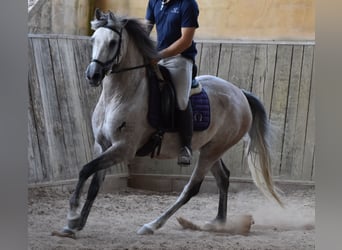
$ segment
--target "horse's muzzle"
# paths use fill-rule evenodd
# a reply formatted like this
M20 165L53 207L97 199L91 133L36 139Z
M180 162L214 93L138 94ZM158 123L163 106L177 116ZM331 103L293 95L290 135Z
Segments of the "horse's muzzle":
M86 78L88 81L90 85L95 87L100 85L105 75L103 68L98 65L97 63L93 62L91 62L88 66L85 73L86 74Z

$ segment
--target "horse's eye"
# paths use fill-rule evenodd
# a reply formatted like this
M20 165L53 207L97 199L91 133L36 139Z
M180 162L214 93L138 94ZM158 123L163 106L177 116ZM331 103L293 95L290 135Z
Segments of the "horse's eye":
M115 44L116 46L116 42L117 41L113 40L112 41L111 40L109 44L110 48L114 48Z

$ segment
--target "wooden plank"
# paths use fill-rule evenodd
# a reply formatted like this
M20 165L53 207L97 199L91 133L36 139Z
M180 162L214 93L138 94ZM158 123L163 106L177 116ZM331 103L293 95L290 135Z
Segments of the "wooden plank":
M28 120L28 160L29 164L28 175L28 181L31 183L36 181L39 180L38 174L37 173L39 168L40 170L41 163L40 154L38 146L38 141L36 128L34 120L31 101L29 99Z
M239 87L250 91L253 77L254 63L255 61L256 45L236 45L234 44L232 48L232 53L230 69L229 74L229 81Z
M282 150L284 137L284 133L286 113L288 93L288 89L290 77L290 71L291 67L292 55L293 46L287 45L279 45L277 51L277 55L275 71L274 85L272 98L271 111L271 121L274 125L276 130L274 139L272 156L274 156L272 160L272 169L273 175L278 176L280 175L280 170L282 155Z
M314 164L314 160L315 138L315 114L314 95L315 97L314 90L314 89L311 85L310 95L310 99L308 115L308 120L307 124L305 141L304 150L303 169L301 179L308 180L313 180L312 177Z
M256 48L255 59L254 66L252 83L252 87L251 91L258 97L260 101L264 102L265 96L264 98L265 93L264 92L265 88L264 84L265 84L268 60L267 56L268 50L267 52L268 48L267 45L257 45Z
M265 79L264 90L264 98L263 100L265 108L270 118L271 112L271 107L273 91L274 83L274 75L276 63L277 51L277 45L267 45L267 67Z
M303 157L302 174L300 179L308 180L312 180L313 159L314 155L315 135L315 104L314 100L315 95L314 88L312 84L313 69L314 55L314 46L308 46L305 51L306 51L306 57L303 66L303 77L304 83L306 87L305 91L308 91L308 108L307 103L303 103L304 107L307 107L307 112L306 131L304 144L303 148L304 152L303 153Z
M257 45L256 48L255 62L253 74L252 89L251 91L258 97L263 104L268 115L270 115L270 111L272 95L273 90L274 74L277 45L270 45L264 44L262 45Z
M218 44L209 43L207 44L203 44L201 56L201 58L199 70L199 75L212 75L216 76L217 74L219 58L220 49L220 45Z
M315 177L316 164L315 159L315 147L314 145L313 154L313 160L312 167L311 180L314 181L315 181L316 178Z
M285 125L284 132L284 140L282 154L281 166L280 173L283 178L289 178L291 175L291 169L294 163L293 161L294 149L294 142L297 132L295 129L296 125L297 109L299 100L299 92L300 86L301 72L303 57L303 46L297 45L293 49L289 87L286 115Z
M256 45L256 52L254 70L253 74L252 91L260 100L264 105L266 111L269 116L270 112L271 103L273 88L274 77L275 63L277 47L276 45L270 45L264 44L266 45Z
M66 111L66 115L61 114L66 123L70 126L65 135L73 140L67 146L73 149L75 153L75 166L70 166L70 174L72 174L75 178L83 165L90 161L92 153L92 150L89 144L87 128L91 124L90 120L84 120L82 109L87 107L81 102L85 97L81 93L79 86L79 80L77 75L76 64L73 49L73 44L71 40L67 39L58 39L58 50L61 63L61 68L59 69L63 77L63 82L58 82L56 78L56 84L58 84L58 89L62 90L64 85L65 90L58 95L58 98L62 100L65 98Z
M309 106L309 110L307 128L306 140L303 166L304 166L303 176L307 179L312 180L314 181L315 177L314 172L315 174L315 144L316 140L315 133L315 126L316 122L315 115L315 95L316 97L315 88L313 82L314 77L315 73L314 60L314 50L313 53L313 65L311 77L310 101Z
M29 182L34 182L44 180L46 177L46 170L43 174L42 167L46 165L43 163L44 159L42 159L40 154L39 139L39 134L43 131L40 130L41 120L39 115L37 115L41 109L41 101L38 84L35 60L34 56L33 47L31 39L28 39L28 55L29 61L28 68L29 66L28 77L29 101L28 124L28 152L29 174Z
M230 69L232 52L232 44L221 44L220 56L219 61L219 65L218 72L217 76L228 81L229 77L229 73Z
M49 180L56 180L60 178L60 173L64 171L65 166L64 155L66 154L64 144L63 135L63 131L59 109L54 77L54 73L51 58L49 42L48 40L34 39L33 44L35 55L39 85L42 99L42 105L43 109L46 140L40 140L40 145L42 150L42 154L46 154L48 158L46 169Z
M304 51L302 69L302 74L299 93L299 98L297 116L296 121L296 136L294 142L294 146L295 148L293 156L294 160L294 163L291 170L291 178L296 179L301 179L303 172L303 165L304 151L306 131L307 124L309 103L310 93L310 88L313 58L313 46L305 46Z
M37 150L39 150L41 159L41 165L32 166L36 168L36 174L40 181L47 181L51 180L51 175L49 170L50 166L50 159L49 154L44 150L47 150L48 143L48 139L46 126L45 121L45 116L43 106L43 101L40 88L40 83L38 75L37 62L41 62L40 57L36 59L35 53L37 47L38 53L39 51L41 41L37 39L29 39L29 75L28 73L29 80L29 88L31 97L30 102L32 106L33 117L34 117L38 143ZM40 76L41 79L43 76Z

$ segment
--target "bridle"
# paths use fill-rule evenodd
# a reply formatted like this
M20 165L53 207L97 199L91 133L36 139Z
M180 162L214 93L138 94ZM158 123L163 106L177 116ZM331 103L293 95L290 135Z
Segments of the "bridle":
M103 27L111 30L119 35L119 42L115 53L113 57L109 60L105 62L101 62L100 60L96 59L92 59L91 62L94 62L100 65L103 69L103 71L107 72L106 75L124 72L141 68L147 67L151 63L146 63L141 65L130 67L120 69L116 70L113 69L114 66L119 64L120 51L122 42L122 33L123 27L121 27L120 31L117 30L111 27L105 26ZM114 64L115 59L117 62ZM111 69L108 68L112 65Z

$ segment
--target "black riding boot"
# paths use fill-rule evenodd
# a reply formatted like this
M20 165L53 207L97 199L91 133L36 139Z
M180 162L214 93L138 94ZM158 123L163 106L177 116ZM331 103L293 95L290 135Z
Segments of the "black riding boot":
M192 150L191 145L193 130L193 121L192 108L189 100L188 107L184 110L179 110L178 123L178 125L181 141L182 146L178 157L178 164L181 165L189 165L191 164L192 156Z

